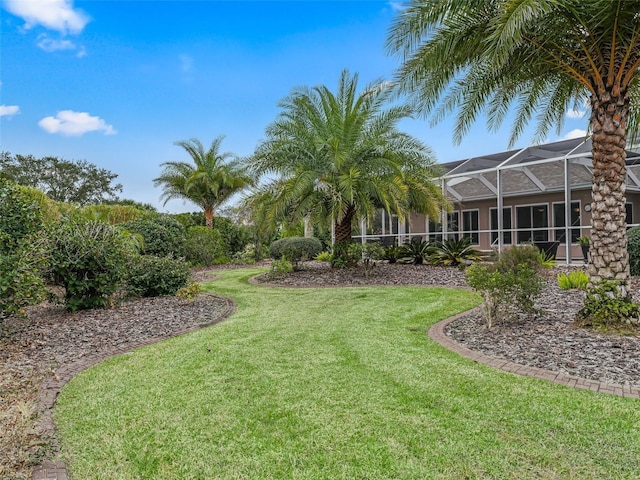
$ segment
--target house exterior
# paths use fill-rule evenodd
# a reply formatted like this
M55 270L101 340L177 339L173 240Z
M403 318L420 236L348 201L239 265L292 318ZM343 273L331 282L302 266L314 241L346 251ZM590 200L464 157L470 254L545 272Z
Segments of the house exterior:
M438 179L452 206L450 211L443 211L440 218L429 218L423 215L412 214L402 223L397 218L381 212L367 229L366 235L360 237L364 242L376 236L380 238L395 238L399 244L413 239L432 240L466 237L480 250L501 250L515 244L547 242L557 242L556 258L569 262L583 259L578 237L589 236L591 225L591 191L592 181L591 138L567 140L466 159L443 164L446 173ZM626 206L628 227L636 225L640 220L640 150L627 150Z

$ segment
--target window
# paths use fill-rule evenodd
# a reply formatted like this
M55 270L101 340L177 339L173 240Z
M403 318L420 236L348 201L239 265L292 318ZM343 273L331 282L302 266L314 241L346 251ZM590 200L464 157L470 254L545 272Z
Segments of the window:
M542 203L541 205L525 206L520 206L516 208L517 243L548 241L548 205Z
M459 212L452 212L447 215L447 238L453 238L458 239L459 221ZM432 242L437 241L443 241L443 233L442 223L429 219L428 226L428 241Z
M634 224L633 219L633 204L631 203L627 203L625 204L626 216L626 222L627 226L632 225Z
M437 241L442 241L442 223L434 221L429 217L428 228L428 241L432 242Z
M566 224L565 219L565 202L561 203L554 203L553 206L554 230L554 241L565 242L565 228ZM579 227L581 222L580 211L580 203L576 201L571 203L571 227L575 226L579 228L571 228L571 243L576 243L578 238L580 237L580 229Z
M465 237L470 238L472 244L479 244L479 210L468 210L462 212L463 226L463 232L462 236Z
M505 207L503 210L503 217L502 221L503 235L502 243L505 245L512 245L512 232L510 231L512 227L512 216L511 207ZM490 208L491 245L497 244L498 238L498 208Z
M459 212L455 211L447 215L447 224L448 222L447 229L448 234L447 237L449 239L454 239L457 241L459 238Z

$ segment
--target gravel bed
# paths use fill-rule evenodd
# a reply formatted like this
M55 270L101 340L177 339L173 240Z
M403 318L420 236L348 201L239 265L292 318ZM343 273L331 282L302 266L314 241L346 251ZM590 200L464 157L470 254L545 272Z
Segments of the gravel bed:
M546 286L536 305L537 313L520 317L516 320L495 325L489 330L481 312L466 315L451 323L445 330L446 334L470 349L519 364L537 367L589 379L632 386L640 386L640 337L603 334L576 327L573 321L575 313L582 307L584 293L576 290L564 291L557 286L556 274L571 269L565 266L559 266L547 272ZM292 272L284 278L273 280L271 284L290 286L430 285L468 287L463 272L455 268L444 267L381 264L376 266L368 279L361 270L354 274L347 270L331 269L322 263L308 262L302 271ZM635 301L640 301L640 278L632 278L632 290Z

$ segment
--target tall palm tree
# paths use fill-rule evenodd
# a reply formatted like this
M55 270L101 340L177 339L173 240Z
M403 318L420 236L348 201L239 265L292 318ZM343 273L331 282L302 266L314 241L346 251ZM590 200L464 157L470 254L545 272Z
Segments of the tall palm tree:
M454 138L459 141L479 115L485 114L490 128L497 129L513 105L517 106L511 140L512 144L534 114L537 121L536 140L542 140L552 126L556 126L559 134L566 111L586 103L591 111L593 174L591 281L596 284L604 280L620 281L619 294L624 297L628 293L629 267L625 221L626 140L628 123L633 120L637 126L638 105L631 100L637 97L640 57L640 1L633 0L412 0L391 27L387 43L389 51L400 55L403 61L396 78L399 91L408 95L419 108L436 122L458 108Z
M279 105L282 111L273 123L266 128L267 139L258 146L252 161L256 174L271 174L277 177L262 188L269 191L271 217L299 221L308 218L325 228L333 223L338 251L351 237L352 225L355 219L370 218L377 207L396 213L403 218L409 210L437 215L444 199L437 185L432 180L438 173L431 152L423 143L397 129L397 123L412 113L406 106L385 107L390 95L389 84L378 82L359 92L357 86L358 74L351 76L346 69L340 76L337 93L333 93L325 86L295 88Z
M165 168L161 175L153 180L155 186L163 186L163 193L161 197L165 204L172 199L183 199L191 201L203 209L207 226L212 228L215 209L227 200L234 194L252 183L252 178L242 166L240 161L230 152L220 153L219 151L223 136L219 136L213 140L209 149L205 151L201 142L195 138L185 141L181 141L174 143L183 148L193 158L193 163L183 162L166 162L160 165Z

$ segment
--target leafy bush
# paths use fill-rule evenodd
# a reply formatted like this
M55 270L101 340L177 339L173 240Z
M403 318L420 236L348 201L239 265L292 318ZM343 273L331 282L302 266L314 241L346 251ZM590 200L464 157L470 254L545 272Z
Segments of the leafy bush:
M480 252L476 249L472 247L471 239L468 237L463 237L458 240L454 239L449 239L442 242L438 242L435 246L435 251L431 257L432 263L450 266L466 265L468 263L480 261Z
M46 266L46 236L41 233L47 217L55 217L55 205L41 191L28 187L23 187L0 177L0 321L11 315L24 313L23 307L41 302L46 293L42 274Z
M219 231L226 244L228 249L225 253L227 257L231 257L237 253L242 251L249 242L251 238L250 230L246 227L237 225L231 220L225 217L213 217L213 229Z
M525 264L521 264L510 270L501 270L496 265L486 266L475 264L466 269L466 275L469 285L485 297L484 310L488 328L498 321L504 320L520 312L529 312L533 310L535 299L541 292L543 288L543 280L532 268Z
M421 242L410 242L399 247L399 251L402 261L413 263L415 265L421 265L436 251L430 242L423 241Z
M144 242L142 253L145 255L151 255L159 257L173 256L174 258L183 257L186 240L186 233L184 227L176 220L168 216L159 216L151 218L135 220L121 224L121 227L132 233L140 234L143 238Z
M390 245L392 246L383 247L384 250L382 258L383 260L387 260L390 264L394 264L402 258L403 253L401 247L394 245Z
M589 277L584 271L580 270L574 270L567 274L563 273L558 274L557 278L560 288L564 290L574 289L578 289L585 290L589 281Z
M51 233L51 271L53 283L65 288L65 305L70 311L108 306L111 297L123 284L134 251L130 236L116 227L100 222L65 219L53 227Z
M276 241L272 243L269 250L271 258L277 260L285 257L295 266L300 262L315 258L322 250L322 244L317 238L293 237L288 237Z
M327 251L321 251L315 258L315 260L323 262L331 262L332 258L332 256L331 252Z
M627 248L629 257L630 267L630 271L631 275L636 276L640 276L640 225L632 228L627 232L628 240L628 244Z
M547 258L543 252L533 245L518 245L510 248L501 253L497 265L498 269L502 271L516 271L520 265L526 266L534 271L539 272L543 269L553 266L553 260Z
M81 213L89 220L99 221L113 225L137 220L157 216L154 212L128 205L106 204L101 204L97 205L89 205L82 208Z
M384 249L376 243L354 243L349 246L349 258L353 259L353 262L362 266L366 277L368 278L376 264L376 260L381 260L384 254Z
M189 280L186 286L181 288L176 291L176 297L184 301L188 302L193 303L198 294L202 291L200 284L192 280Z
M127 279L127 289L129 293L136 296L151 297L173 295L181 288L187 285L189 277L189 268L187 263L180 259L176 259L169 257L162 258L148 255L139 256L131 263Z
M640 304L633 301L631 295L624 297L619 296L618 289L618 283L613 281L603 280L597 285L590 287L587 291L585 302L583 308L578 311L576 318L582 326L589 326L603 329L616 328L632 325L636 327L640 326Z
M291 262L286 259L286 257L281 257L280 259L272 261L269 272L267 274L267 278L271 280L273 279L282 277L293 270L293 266Z
M186 260L193 265L200 266L208 266L223 263L227 260L226 253L226 245L221 236L220 232L204 226L196 226L188 229L187 234L187 238L184 250Z

